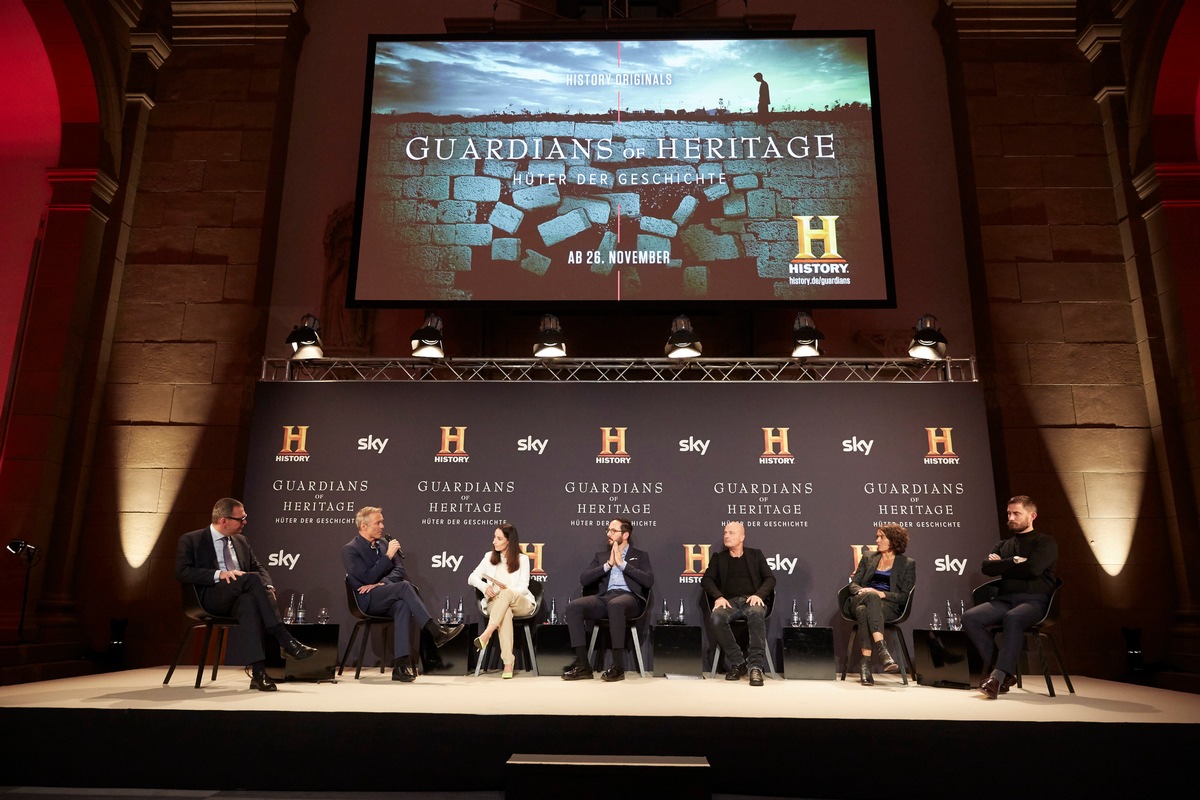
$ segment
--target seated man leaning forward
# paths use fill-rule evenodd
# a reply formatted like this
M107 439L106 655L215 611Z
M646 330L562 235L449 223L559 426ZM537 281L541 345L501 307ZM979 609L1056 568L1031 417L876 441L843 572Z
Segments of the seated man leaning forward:
M250 690L276 691L276 685L265 671L264 632L277 640L284 653L295 659L304 659L316 653L316 649L303 645L292 636L280 619L275 604L275 591L268 572L258 560L243 532L249 517L241 501L226 497L217 501L212 509L210 526L184 534L178 542L175 573L180 582L194 584L200 604L211 614L236 617L239 624L231 629L230 638L246 656L251 677Z
M597 553L581 575L580 582L585 590L594 585L597 593L577 598L568 606L566 615L571 644L576 654L575 661L563 670L563 680L591 679L594 672L587 660L585 620L609 620L612 647L612 666L602 673L602 680L610 682L624 680L624 646L627 622L635 618L644 610L648 593L654 579L648 554L631 546L632 522L626 519L614 518L606 528L607 547Z
M343 564L360 609L371 616L391 616L394 621L393 641L395 661L391 679L403 682L415 681L416 673L410 654L410 626L414 623L430 633L436 646L440 647L458 635L463 629L462 623L450 628L440 625L433 620L411 583L407 581L400 542L384 534L384 520L381 508L364 506L355 514L359 533L341 549Z
M712 601L712 621L717 642L727 659L728 669L725 680L736 681L749 672L751 686L762 686L766 652L766 602L774 592L776 580L762 552L757 549L744 547L745 531L742 522L729 522L724 529L723 537L725 549L715 554L710 560L701 582L702 587ZM746 619L749 635L749 651L745 656L737 644L730 623L739 619Z

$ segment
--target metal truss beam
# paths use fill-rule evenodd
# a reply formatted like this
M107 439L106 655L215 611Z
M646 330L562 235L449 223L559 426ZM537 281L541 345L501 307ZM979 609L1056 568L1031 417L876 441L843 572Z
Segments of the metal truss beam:
M638 381L643 382L710 382L733 381L777 382L977 382L975 357L937 361L879 358L842 359L824 358L796 359L755 358L749 359L700 358L684 360L660 359L507 359L326 358L297 361L280 358L264 358L261 379L268 382L313 381L602 382Z

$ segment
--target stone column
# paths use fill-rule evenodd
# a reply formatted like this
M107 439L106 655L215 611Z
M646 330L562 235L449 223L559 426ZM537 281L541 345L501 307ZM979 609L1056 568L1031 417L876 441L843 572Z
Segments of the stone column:
M936 20L947 46L960 169L973 176L974 194L963 194L978 222L964 233L979 260L970 262L977 305L987 304L986 328L978 338L990 340L990 383L998 481L1002 494L1027 493L1039 501L1038 527L1055 536L1060 546L1059 571L1065 581L1062 628L1069 662L1098 675L1113 676L1125 670L1120 627L1145 625L1150 656L1165 649L1165 613L1170 607L1168 514L1164 510L1162 477L1172 469L1156 446L1154 340L1144 329L1134 266L1143 253L1123 222L1128 175L1113 167L1120 154L1103 107L1114 95L1096 95L1093 64L1081 53L1076 3L1047 0L1000 4L979 0L947 0Z
M306 28L298 2L172 2L171 53L159 72L154 108L149 117L112 337L113 343L90 497L90 531L82 546L81 595L108 592L110 612L131 618L128 651L130 663L159 663L169 655L178 631L178 616L163 611L178 608L179 590L173 574L175 544L181 533L205 525L214 499L238 492L242 482L252 392L263 352L296 63ZM97 616L87 619L93 635L108 623Z

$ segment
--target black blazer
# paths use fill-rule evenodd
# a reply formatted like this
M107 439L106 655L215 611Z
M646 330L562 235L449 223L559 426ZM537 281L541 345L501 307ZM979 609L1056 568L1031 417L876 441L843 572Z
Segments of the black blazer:
M647 591L653 585L654 579L649 557L647 553L630 546L625 555L624 577L630 591L645 604L647 598ZM604 565L608 560L611 550L607 548L596 554L587 568L581 574L580 581L586 595L594 587L594 594L603 594L607 589L611 571L605 572Z
M743 547L743 556L756 588L753 593L765 602L769 602L769 598L775 590L776 579L768 564L762 551L754 548ZM711 557L701 582L702 587L711 600L715 601L723 596L729 570L732 566L733 558L727 550L722 550Z
M181 583L190 583L202 587L209 587L215 584L214 575L220 569L209 526L204 528L184 534L178 542L175 568L175 576ZM272 587L270 576L266 569L257 559L247 539L241 534L233 534L230 538L237 559L243 572L260 574L264 586Z
M891 606L897 615L902 611L915 584L916 561L903 554L897 554L894 559L889 589L882 601ZM882 557L878 551L864 554L850 583L850 587L852 595L860 589L865 587L873 576Z

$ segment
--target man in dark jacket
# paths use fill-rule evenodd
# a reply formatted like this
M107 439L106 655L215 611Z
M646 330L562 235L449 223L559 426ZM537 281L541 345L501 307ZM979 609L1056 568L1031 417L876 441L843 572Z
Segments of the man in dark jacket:
M636 617L644 610L648 593L654 579L648 553L631 547L632 522L626 519L615 518L607 525L606 536L608 547L598 552L581 575L580 581L586 595L570 602L566 615L571 644L576 653L576 660L561 674L564 680L591 679L594 673L587 661L585 620L608 619L612 646L612 665L602 673L602 679L609 682L624 680L624 646L627 621ZM594 588L595 594L586 593Z
M704 590L712 601L712 621L716 640L727 660L728 670L726 680L734 681L749 673L751 686L762 686L766 652L766 630L767 602L774 592L776 580L762 552L756 549L744 547L745 531L742 522L729 522L724 529L724 549L711 558L701 582ZM749 635L749 651L744 656L733 635L730 623L739 619L746 619Z

